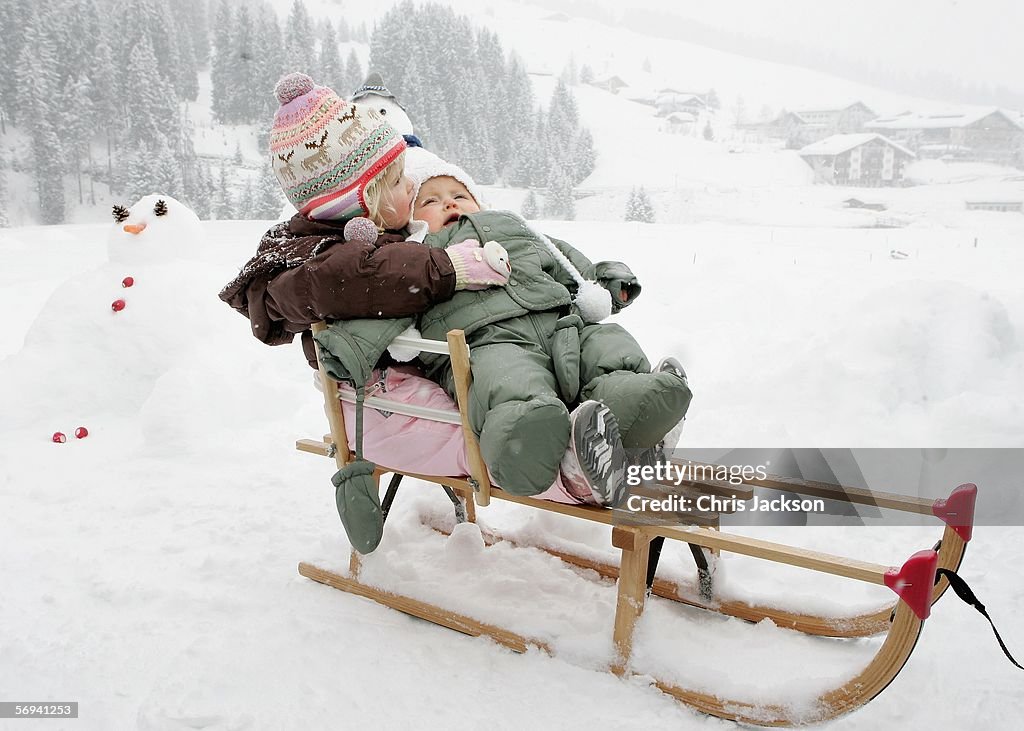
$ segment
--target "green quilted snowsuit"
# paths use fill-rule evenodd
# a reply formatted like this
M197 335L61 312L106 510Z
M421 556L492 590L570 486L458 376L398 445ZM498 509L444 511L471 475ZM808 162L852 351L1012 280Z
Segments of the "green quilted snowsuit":
M538 235L514 214L501 211L485 211L465 216L436 234L427 235L425 244L441 248L469 239L497 241L507 249L513 269L507 286L477 291L459 291L452 299L433 306L419 318L423 337L444 340L449 329L464 329L471 351L473 381L469 406L472 427L479 437L482 455L497 483L509 493L535 495L550 487L570 438L569 410L582 400L602 400L617 417L624 446L643 449L656 445L685 414L692 396L685 382L671 373L652 374L650 363L633 337L617 324L587 324L569 307L577 283L555 258ZM629 269L617 262L592 263L565 242L551 240L584 277L606 284ZM454 384L448 358L422 354L431 375L455 395Z

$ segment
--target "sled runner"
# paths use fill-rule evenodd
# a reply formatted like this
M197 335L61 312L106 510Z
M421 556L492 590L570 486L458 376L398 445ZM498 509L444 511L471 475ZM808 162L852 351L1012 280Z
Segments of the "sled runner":
M947 499L935 501L891 493L880 493L815 482L772 477L748 480L742 486L702 479L684 483L688 493L751 500L755 487L874 506L934 517L946 524L935 547L916 552L897 568L730 533L720 529L718 513L687 514L688 525L667 525L651 516L593 506L565 504L514 495L490 484L469 420L467 405L471 379L469 350L462 331L451 331L447 343L400 338L402 345L451 356L458 408L472 474L466 479L396 471L380 464L371 475L376 484L386 472L393 475L381 503L385 519L403 476L441 485L453 503L457 521L476 521L476 510L496 499L611 526L612 545L622 553L618 566L538 545L569 564L587 568L616 581L617 591L613 636L617 657L609 669L620 677L635 674L631 659L635 629L649 594L753 622L769 619L780 627L836 638L861 637L886 632L876 655L856 676L819 695L811 709L727 699L658 679L653 685L692 708L721 718L765 726L783 726L821 721L847 713L870 701L896 677L910 656L932 607L949 585L942 571L958 569L971 535L977 487L968 483L955 489ZM718 552L734 553L890 588L897 596L896 602L860 615L838 619L741 602L716 600L712 564ZM360 581L361 555L352 550L348 576L300 562L300 575L469 635L487 637L520 653L533 646L551 653L548 643L419 599L374 587ZM337 383L328 373L320 357L320 372L331 433L322 440L304 439L295 443L298 450L333 457L339 470L353 461ZM676 582L656 577L657 564L665 539L688 544L698 568L693 582ZM451 413L368 398L365 405L415 417L451 419ZM500 535L483 532L490 544L503 540ZM321 332L325 326L318 323L313 332Z

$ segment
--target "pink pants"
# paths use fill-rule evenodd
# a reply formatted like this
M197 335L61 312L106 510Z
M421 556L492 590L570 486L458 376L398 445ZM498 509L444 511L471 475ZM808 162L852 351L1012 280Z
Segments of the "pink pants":
M439 422L397 414L388 414L366 406L363 413L363 457L383 467L438 476L466 477L470 475L461 425ZM375 369L366 389L366 396L376 396L405 404L411 404L449 411L458 416L457 406L440 385L426 378L414 366L398 365L383 370ZM552 486L536 497L562 503L578 504L584 501L573 496L559 473ZM355 449L355 405L342 402L350 449ZM354 394L354 388L341 382L340 389Z

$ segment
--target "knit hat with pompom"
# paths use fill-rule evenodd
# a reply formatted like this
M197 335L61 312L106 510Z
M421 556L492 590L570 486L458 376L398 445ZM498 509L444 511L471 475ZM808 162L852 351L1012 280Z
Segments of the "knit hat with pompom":
M292 73L281 78L274 89L280 106L275 115L270 137L271 164L286 196L299 212L312 219L345 221L354 217L370 215L363 196L366 186L406 148L405 141L373 108L345 101L329 88L316 85L310 77L301 73Z

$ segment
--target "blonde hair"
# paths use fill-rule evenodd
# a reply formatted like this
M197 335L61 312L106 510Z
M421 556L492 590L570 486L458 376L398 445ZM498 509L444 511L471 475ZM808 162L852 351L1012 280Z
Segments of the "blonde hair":
M405 157L405 150L397 158L390 163L367 184L363 192L363 200L369 212L369 217L380 231L384 231L383 212L387 210L395 211L390 191L392 186L389 182L396 170L400 178L404 173Z

